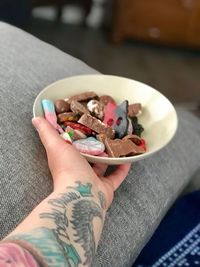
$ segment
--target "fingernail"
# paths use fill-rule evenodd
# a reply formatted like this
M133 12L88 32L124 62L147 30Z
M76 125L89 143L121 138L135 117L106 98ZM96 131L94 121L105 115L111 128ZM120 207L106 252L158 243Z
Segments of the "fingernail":
M32 119L32 123L33 125L36 129L37 131L41 122L41 118L40 117L36 117Z

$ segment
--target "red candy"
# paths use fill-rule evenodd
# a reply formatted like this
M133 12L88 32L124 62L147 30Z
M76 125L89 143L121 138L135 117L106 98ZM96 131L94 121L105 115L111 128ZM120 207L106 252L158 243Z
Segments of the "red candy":
M65 141L65 142L71 145L73 144L69 141L67 140L66 140Z
M141 138L141 144L138 146L141 147L146 151L147 151L147 148L145 140Z
M115 111L117 107L118 106L114 103L110 102L105 106L104 111L104 118L103 123L107 124L107 125L112 127L113 124L116 119Z
M91 135L92 134L92 130L89 128L81 124L68 121L64 122L65 127L66 126L69 126L74 129L76 130L80 130L82 132L87 135Z
M129 123L127 113L128 115L128 101L126 100L125 99L118 107L115 103L111 102L110 102L105 106L104 111L104 118L103 122L114 129L115 131L115 137L120 139L124 137L127 133L128 131L128 127Z

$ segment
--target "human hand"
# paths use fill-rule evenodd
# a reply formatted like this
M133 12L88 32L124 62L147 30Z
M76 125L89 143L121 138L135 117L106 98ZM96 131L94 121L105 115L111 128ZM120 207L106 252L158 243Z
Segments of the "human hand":
M94 188L103 192L106 198L107 208L109 207L112 202L113 198L114 192L120 185L123 181L127 175L130 168L130 164L120 165L117 168L111 175L105 176L104 175L108 166L105 164L94 164L93 167L86 160L72 145L68 144L61 138L57 132L45 119L41 117L37 117L32 120L33 125L34 125L38 132L41 140L45 148L47 155L49 168L51 172L53 179L54 189L55 191L59 190L67 185L71 184L72 181L78 181L84 182L92 181Z

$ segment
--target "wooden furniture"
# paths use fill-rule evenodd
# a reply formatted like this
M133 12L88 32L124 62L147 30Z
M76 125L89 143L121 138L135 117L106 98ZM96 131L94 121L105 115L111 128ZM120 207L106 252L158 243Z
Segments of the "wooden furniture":
M196 47L200 48L200 0L114 0L114 14L113 19L112 40L115 42L119 42L126 38L131 38L153 42L162 43L171 45Z
M80 5L84 8L85 12L85 19L86 19L91 9L93 1L91 0L32 0L32 7L45 6L55 6L55 7L57 10L57 20L60 21L62 17L62 13L63 7L67 4L73 4ZM84 21L85 23L85 20Z

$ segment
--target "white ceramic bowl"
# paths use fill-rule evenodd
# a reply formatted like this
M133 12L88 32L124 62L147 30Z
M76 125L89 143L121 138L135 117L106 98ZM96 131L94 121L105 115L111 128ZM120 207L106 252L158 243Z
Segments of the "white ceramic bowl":
M168 99L159 92L151 87L147 85L137 81L116 76L104 75L83 75L79 76L76 76L58 81L48 86L42 90L36 98L33 107L33 116L44 116L41 103L41 99L50 99L54 101L58 99L66 98L79 93L87 91L93 91L100 95L104 95L105 94L110 95L119 103L127 99L131 103L138 102L142 104L142 114L138 117L145 130L142 136L147 141L147 152L144 154L135 156L119 158L111 158L92 156L83 154L90 163L106 163L110 165L115 165L138 161L148 157L167 145L173 137L177 129L178 120L176 112L173 106Z

